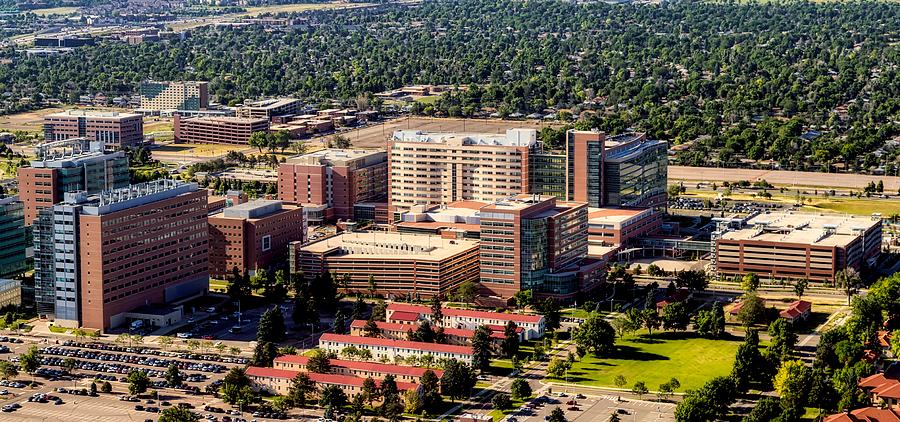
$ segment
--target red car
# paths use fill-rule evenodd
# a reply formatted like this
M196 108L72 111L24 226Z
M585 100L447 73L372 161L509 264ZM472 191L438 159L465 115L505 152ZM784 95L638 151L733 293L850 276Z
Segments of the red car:
M580 411L580 408L576 406L571 406L567 409L570 411Z
M205 335L201 337L203 338L201 339L208 340L213 340L214 338L213 336L209 335Z

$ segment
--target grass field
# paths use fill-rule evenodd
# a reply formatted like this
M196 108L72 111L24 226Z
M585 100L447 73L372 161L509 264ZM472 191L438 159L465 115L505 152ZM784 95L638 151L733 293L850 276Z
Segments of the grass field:
M35 9L29 12L42 16L46 16L55 14L60 15L66 15L78 12L80 8L76 7L57 7L53 8Z
M617 342L617 351L612 358L597 358L589 355L574 363L572 368L568 373L568 382L591 386L615 387L614 380L617 375L623 375L627 381L625 388L630 388L636 381L643 381L651 391L657 390L659 385L674 377L678 379L681 385L679 392L697 388L713 377L726 375L730 372L736 351L741 342L737 340L712 340L695 337L692 333L658 333L651 337L644 335L636 335ZM566 382L564 378L550 378L555 381Z

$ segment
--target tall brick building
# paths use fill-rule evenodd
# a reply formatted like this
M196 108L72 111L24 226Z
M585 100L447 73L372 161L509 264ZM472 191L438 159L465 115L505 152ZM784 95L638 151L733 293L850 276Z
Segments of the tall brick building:
M387 156L383 150L355 150L328 149L291 158L279 167L278 185L279 199L289 202L324 207L324 214L315 220L352 219L355 204L382 200L386 197L387 177Z
M204 293L208 290L208 256L207 191L198 189L196 184L182 183L170 180L158 180L94 195L81 192L67 193L63 202L41 212L34 229L35 263L35 291L37 310L41 316L54 319L58 325L77 326L103 330L122 325L133 318L128 314L135 309L164 304Z
M284 204L280 201L257 200L226 208L221 212L209 216L210 249L209 264L210 274L215 277L226 277L236 267L240 273L253 274L259 268L266 269L278 262L286 262L289 242L305 240L305 225L303 219L303 209L298 205Z
M85 110L69 110L64 112L45 115L43 125L44 137L45 141L60 141L75 138L84 138L90 141L104 143L106 149L118 149L124 147L136 147L142 145L144 140L143 131L143 118L140 114Z

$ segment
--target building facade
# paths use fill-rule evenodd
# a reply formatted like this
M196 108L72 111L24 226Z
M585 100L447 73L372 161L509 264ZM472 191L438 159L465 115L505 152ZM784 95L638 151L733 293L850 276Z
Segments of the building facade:
M626 207L658 207L666 204L667 164L667 144L663 141L648 140L644 134L626 134L608 137L603 132L569 130L566 135L566 153L567 159L566 196L568 200L585 202L591 207L621 206Z
M359 377L364 379L370 377L376 380L382 380L388 375L394 376L396 381L418 384L428 368L379 363L338 359L329 359L332 374ZM310 372L308 368L309 357L300 355L285 355L274 358L273 369L287 370L299 372ZM443 375L443 371L434 368L435 375L439 378Z
M158 112L168 110L179 110L198 111L207 109L209 105L208 83L200 81L182 81L178 82L156 81L145 81L140 84L140 107L142 111L151 112Z
M405 211L416 205L438 205L464 200L493 201L523 193L529 193L529 155L538 150L537 135L534 129L510 129L504 135L488 134L429 133L418 131L396 131L389 143L388 152L390 184L388 193L390 210L394 212Z
M164 304L204 293L208 288L208 232L206 191L197 189L197 185L166 180L158 180L92 195L82 192L67 193L63 202L41 211L34 229L35 265L35 293L37 308L41 316L55 320L57 325L85 327L104 330L127 323L127 312L144 306Z
M133 148L142 145L144 141L143 130L143 118L140 114L82 110L69 110L64 112L45 115L43 125L44 139L49 142L54 141L61 141L74 138L83 138L91 142L102 142L106 148L119 149L125 147Z
M752 272L763 278L776 279L806 279L819 282L832 282L837 273L847 268L858 270L867 262L873 262L881 252L882 234L882 223L880 218L848 215L783 212L759 214L745 222L743 226L735 230L727 230L714 233L715 252L712 258L712 264L720 275L730 276L741 275Z
M397 340L325 333L320 337L319 348L339 354L346 347L351 346L371 352L374 360L388 359L392 361L398 357L407 358L411 356L420 357L430 354L435 360L452 359L466 363L471 363L473 356L473 348L465 346Z
M595 288L603 281L603 262L587 258L588 246L588 209L585 203L557 202L555 198L532 195L519 195L480 208L481 253L480 268L483 294L508 299L520 290L531 290L537 295L546 295L564 299Z
M375 293L391 297L429 298L435 295L447 294L464 282L478 280L478 242L466 239L445 239L438 236L416 235L406 235L384 232L356 232L341 234L304 245L294 241L290 246L290 268L292 273L302 271L305 276L311 279L325 272L331 273L337 278L336 283L346 292L367 292L371 290L370 275L375 285Z
M17 196L0 198L0 279L20 275L28 269L26 259L26 250L29 245L26 233L24 214L24 206Z
M123 152L105 153L101 143L90 143L85 139L79 138L60 141L48 142L37 147L38 159L30 163L30 167L22 167L18 169L18 181L20 192L20 198L24 205L25 223L30 226L37 217L39 211L62 201L65 192L83 191L92 194L128 186L130 181L127 158Z
M292 380L301 372L273 368L257 367L247 367L246 374L252 381L254 390L265 391L272 394L289 395ZM353 376L334 374L326 374L307 372L306 374L309 378L318 388L317 394L323 387L338 386L348 397L352 397L363 392L363 385L365 378ZM398 391L402 393L408 390L417 390L420 385L398 381L396 383ZM380 389L380 382L376 379L376 387Z
M452 327L462 329L474 330L483 325L487 326L495 331L502 331L506 324L511 321L524 330L524 339L529 340L543 337L546 329L544 316L538 315L503 313L468 309L448 308L442 308L442 320L435 321L430 307L426 306L396 302L388 304L386 311L386 321L391 323L412 324L419 324L423 319L427 319L435 326Z
M387 156L384 150L372 150L328 149L291 158L279 166L278 183L279 200L325 208L321 220L330 221L335 219L350 220L354 219L354 207L361 203L383 201L387 194Z
M216 117L204 117L184 118L176 113L174 120L174 141L184 143L208 143L221 144L248 145L251 135L256 132L267 132L269 128L269 120L262 118Z
M225 208L223 211L209 216L209 270L211 276L222 278L230 274L236 268L240 274L253 274L260 268L267 269L278 262L284 262L290 241L305 241L305 225L303 219L303 209L298 206L270 200L256 200Z
M273 99L250 102L245 103L243 106L238 108L236 112L236 117L250 118L254 119L263 118L271 120L273 117L299 114L303 108L303 104L300 100L292 98L281 98L277 99Z

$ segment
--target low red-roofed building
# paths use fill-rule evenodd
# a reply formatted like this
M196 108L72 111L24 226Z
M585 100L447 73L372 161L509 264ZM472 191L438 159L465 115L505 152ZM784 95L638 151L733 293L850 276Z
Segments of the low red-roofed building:
M865 378L861 379L858 384L861 389L870 395L873 403L879 403L883 401L887 406L893 409L900 409L900 371L889 371L885 373L878 373Z
M884 409L873 407L866 407L868 408L859 409L848 412L826 416L822 422L900 422L900 413L894 409Z
M673 295L669 296L662 300L657 302L656 306L658 310L661 310L670 304L683 302L691 297L691 293L686 289L678 289Z
M779 317L787 320L793 324L802 321L806 321L811 314L812 307L812 303L807 301L799 300L791 303L786 309L781 311Z
M381 331L381 337L390 339L401 340L405 340L409 338L408 334L409 330L414 332L418 329L418 325L414 325L390 322L376 322L376 324ZM475 334L475 330L452 328L444 328L444 333L448 344L470 346L473 338ZM493 326L489 326L491 329L491 338L494 347L499 347L505 338L505 327ZM351 324L351 335L358 336L365 336L365 330L366 320L354 320ZM523 339L524 330L517 326L517 332L521 342Z
M439 323L432 321L433 324L449 328L455 328L473 330L482 325L488 325L505 326L509 321L513 321L516 325L524 330L524 338L528 340L542 337L545 332L545 321L543 316L535 315L493 312L467 309L442 308L443 320ZM395 302L388 305L386 312L387 322L406 323L414 323L418 320L424 318L431 320L431 308L427 306ZM418 316L414 321L407 321L412 313Z
M420 379L429 368L425 368L368 362L354 361L335 359L330 359L331 372L338 375L345 375L363 378L371 377L377 380L382 380L388 375L393 375L398 382L419 383ZM273 365L274 369L286 370L297 372L309 372L307 366L309 358L305 356L295 355L285 355L275 358ZM433 369L434 374L439 378L443 375L443 370Z
M882 355L886 357L893 357L893 352L891 351L891 347L890 343L892 335L891 331L877 331L877 337L878 347L881 351Z
M359 349L369 350L375 360L388 359L392 361L398 357L406 358L410 356L420 357L426 355L431 355L435 360L448 359L455 359L469 364L473 357L473 351L471 347L465 346L417 342L379 338L362 337L325 333L319 339L319 348L339 354L345 347L353 346Z
M253 367L248 367L245 374L252 380L254 389L282 395L288 394L292 381L300 372L273 368ZM365 378L347 375L329 374L324 374L308 372L307 376L316 384L318 390L325 386L334 385L338 386L350 397L361 392ZM418 384L396 381L398 391L403 391L420 388ZM380 388L380 380L375 382Z

